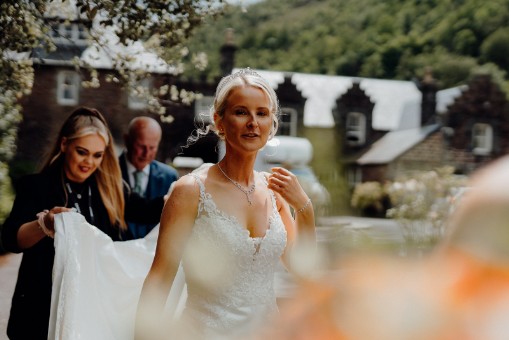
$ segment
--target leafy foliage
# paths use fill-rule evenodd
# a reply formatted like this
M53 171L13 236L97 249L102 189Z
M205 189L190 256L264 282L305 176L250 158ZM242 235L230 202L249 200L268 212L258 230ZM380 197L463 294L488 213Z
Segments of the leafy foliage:
M385 195L384 189L382 185L378 182L372 181L368 181L357 184L352 195L351 203L352 207L362 210L373 207L378 210L382 209L383 207L382 201Z
M443 0L439 1L427 0L404 1L400 0L379 1L375 0L319 0L301 1L287 0L269 1L265 0L247 7L245 11L231 10L215 22L209 22L198 31L189 48L204 48L214 61L218 59L217 48L222 42L220 34L213 35L209 32L221 32L230 27L234 29L238 48L235 66L299 72L409 80L416 77L421 77L426 67L431 67L443 87L455 86L464 83L474 69L486 62L491 62L503 70L507 70L507 30L509 26L509 0ZM218 75L217 62L211 62L208 70L209 74Z
M465 178L454 176L452 167L444 167L437 170L417 173L407 178L403 178L387 185L385 189L390 198L391 203L393 207L387 211L387 216L396 219L402 227L403 234L408 242L423 243L435 242L443 236L445 229L445 222L451 211L452 202L457 189L465 185Z
M392 182L388 182L383 185L377 182L366 182L357 184L354 190L351 203L353 207L361 210L369 208L384 209L384 198L389 197L391 206L386 213L387 217L397 220L401 227L406 241L413 244L433 244L443 236L445 229L445 222L453 207L454 198L459 189L465 186L466 178L453 175L453 167L445 167L431 171L426 171L409 174Z

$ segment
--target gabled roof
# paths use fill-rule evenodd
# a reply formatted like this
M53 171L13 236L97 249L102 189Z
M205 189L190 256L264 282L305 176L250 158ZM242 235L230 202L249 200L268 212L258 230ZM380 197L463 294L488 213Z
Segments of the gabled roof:
M436 131L440 128L439 123L427 126L409 129L394 131L389 132L376 142L357 160L357 164L361 165L376 164L386 164L391 162L416 145L428 137L432 133Z
M67 20L71 20L85 19L86 17L84 13L80 13L76 5L76 0L60 0L56 1L49 1L46 5L44 16L46 18L58 18Z
M74 41L71 39L66 39L65 43L60 42L57 46L57 50L49 53L42 49L36 49L32 56L36 62L52 65L73 65L73 58L77 57L83 62L94 68L101 69L116 69L119 62L125 62L130 70L139 70L151 73L171 74L178 73L180 69L167 63L154 52L148 48L140 41L128 41L126 45L120 43L118 36L115 34L116 26L103 26L97 23L105 18L100 11L95 17L90 30L90 34L98 40L100 44L92 39L85 41ZM49 20L54 19L66 19L71 21L79 19L85 16L79 13L75 0L53 1L46 7L45 18Z
M353 83L358 82L374 104L373 115L373 128L377 130L390 131L405 129L415 129L421 126L420 118L422 94L413 81L389 80L369 78L338 76L261 70L255 70L267 80L273 88L277 89L278 85L283 83L285 75L290 76L292 81L306 99L304 110L304 125L310 127L331 127L335 125L332 113L336 105L336 100L346 93ZM437 92L437 112L443 113L448 105L452 103L456 97L460 95L463 87L456 87L443 90Z
M469 87L467 85L459 86L438 91L436 97L437 104L436 108L436 112L439 114L445 113L447 111L447 107L454 102L455 99L461 95L463 91Z
M307 100L304 109L304 122L305 126L328 127L335 126L332 112L336 105L336 100L350 88L357 81L374 104L373 119L373 128L380 130L394 130L400 128L401 117L405 111L418 112L420 106L421 94L414 82L407 81L352 77L299 73L290 73L261 70L255 70L262 76L275 88L283 82L285 74L290 75L293 82ZM412 119L414 128L419 125L420 120Z
M138 41L129 41L127 46L119 42L119 38L114 32L114 27L101 27L97 26L93 28L95 35L100 37L101 47L95 42L84 51L81 56L81 60L95 68L104 69L111 69L115 68L115 64L119 58L125 58L128 62L128 67L133 70L141 69L147 72L154 73L170 74L175 72L176 68L169 65L154 52L146 49L142 42Z

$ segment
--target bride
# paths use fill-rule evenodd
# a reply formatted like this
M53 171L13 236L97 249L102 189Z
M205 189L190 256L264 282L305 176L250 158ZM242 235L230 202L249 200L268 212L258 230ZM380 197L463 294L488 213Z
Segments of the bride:
M281 257L285 260L295 243L305 237L297 237L297 231L314 239L314 216L311 202L293 174L284 168L273 168L271 174L255 172L254 165L257 153L276 132L279 109L276 94L265 80L252 70L244 69L222 79L218 85L211 114L214 124L213 129L225 143L225 156L217 163L178 180L163 210L155 257L143 286L137 313L136 334L139 339L147 339L160 324L165 301L181 261L186 277L188 298L178 324L162 333L179 338L217 339L222 338L245 338L259 330L277 310L273 283L276 267ZM295 210L295 220L292 216L290 206Z
M211 109L212 129L225 143L225 156L216 164L207 164L175 182L162 214L160 224L145 239L123 242L113 242L105 235L98 233L75 213L60 214L56 220L56 251L50 333L57 339L71 339L78 335L85 339L130 339L134 333L137 339L245 339L258 333L278 311L274 287L274 278L280 258L287 265L292 253L301 242L315 241L314 214L312 204L293 173L276 166L270 174L253 171L257 153L276 132L279 112L278 102L274 91L264 79L251 69L243 69L222 79L217 87L214 104ZM80 262L67 265L69 261Z

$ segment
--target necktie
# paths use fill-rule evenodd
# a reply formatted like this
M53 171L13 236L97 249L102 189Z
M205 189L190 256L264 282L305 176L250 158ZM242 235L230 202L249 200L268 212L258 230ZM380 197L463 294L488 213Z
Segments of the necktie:
M135 184L133 190L136 193L143 196L142 181L144 174L142 171L135 171L134 174Z

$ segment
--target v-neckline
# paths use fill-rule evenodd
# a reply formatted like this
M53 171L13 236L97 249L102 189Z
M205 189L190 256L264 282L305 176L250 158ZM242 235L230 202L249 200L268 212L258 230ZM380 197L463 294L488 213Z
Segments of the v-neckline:
M271 202L271 213L268 221L268 225L263 236L251 236L249 229L243 226L235 215L229 214L218 208L216 203L213 198L211 194L205 191L204 193L204 197L199 199L202 200L207 199L213 204L214 212L221 217L226 220L235 225L239 230L244 232L249 239L254 242L258 239L264 240L268 234L271 229L272 231L272 225L274 221L274 209L273 202Z

